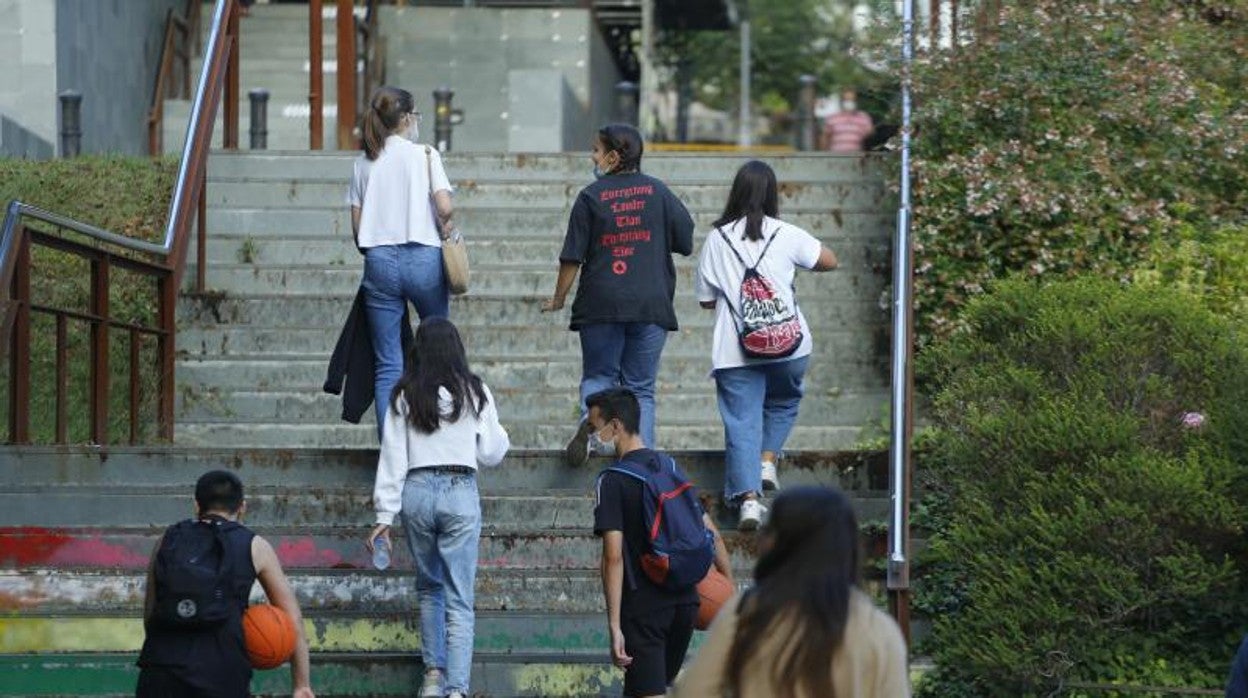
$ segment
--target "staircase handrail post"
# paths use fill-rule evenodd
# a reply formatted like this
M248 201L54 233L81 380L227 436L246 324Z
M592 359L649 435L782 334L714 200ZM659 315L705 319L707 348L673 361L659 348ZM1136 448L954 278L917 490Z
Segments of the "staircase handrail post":
M336 59L337 103L336 144L338 149L345 150L355 149L354 132L357 118L356 71L358 60L355 42L356 32L353 0L337 0L336 11L336 32L337 36Z
M322 0L309 0L309 130L309 146L311 150L323 150L323 51Z

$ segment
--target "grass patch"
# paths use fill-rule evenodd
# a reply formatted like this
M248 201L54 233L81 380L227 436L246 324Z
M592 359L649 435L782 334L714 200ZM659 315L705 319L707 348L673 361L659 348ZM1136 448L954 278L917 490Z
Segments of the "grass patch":
M178 162L169 158L156 160L108 155L49 161L0 159L0 203L17 200L115 233L151 242L162 241ZM89 311L91 273L89 264L81 257L41 247L32 248L32 299L35 304L81 312ZM52 443L55 439L56 390L55 379L55 321L50 314L32 314L31 404L30 414L33 443ZM89 440L90 326L85 322L71 319L67 325L67 395L68 442L80 444ZM111 330L109 337L109 443L129 441L130 332ZM125 272L115 267L111 270L110 317L135 324L154 325L157 311L157 287L151 277ZM144 337L139 340L138 442L153 441L157 433L157 359L155 338ZM9 417L9 368L0 369L0 422L7 432ZM27 226L54 233L53 226L26 219ZM71 233L66 236L81 243L90 239Z

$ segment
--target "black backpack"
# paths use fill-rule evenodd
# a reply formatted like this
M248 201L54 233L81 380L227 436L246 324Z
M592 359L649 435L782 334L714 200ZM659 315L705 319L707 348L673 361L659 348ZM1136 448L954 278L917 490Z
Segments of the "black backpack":
M241 608L233 589L233 556L229 554L228 534L241 525L235 522L213 519L184 521L167 528L154 562L155 604L151 621L162 627L172 629L202 629L218 626L232 616L240 613Z
M722 229L717 229L726 244L744 268L744 275L739 289L738 310L725 298L730 312L736 322L739 344L745 356L750 358L773 359L788 357L798 350L804 340L800 320L794 308L789 308L779 295L774 284L757 270L779 231L774 232L768 240L755 263L751 266L734 247Z

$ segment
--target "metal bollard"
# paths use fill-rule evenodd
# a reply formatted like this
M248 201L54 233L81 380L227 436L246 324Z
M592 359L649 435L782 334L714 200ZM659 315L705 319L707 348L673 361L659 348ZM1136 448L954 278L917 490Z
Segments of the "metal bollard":
M618 122L636 126L638 122L639 96L639 87L637 83L625 80L615 84L616 104L616 118Z
M439 151L445 153L450 151L452 146L451 138L452 134L452 110L451 101L454 93L448 86L441 86L433 91L435 106L435 136L436 146Z
M267 107L270 95L266 89L258 88L249 91L250 109L250 150L262 150L267 149Z
M805 74L799 77L800 86L798 104L798 118L797 149L801 151L811 151L817 148L815 107L816 79L813 75Z
M61 113L61 155L65 158L77 157L81 151L82 132L81 127L81 110L82 94L72 90L67 90L59 94Z

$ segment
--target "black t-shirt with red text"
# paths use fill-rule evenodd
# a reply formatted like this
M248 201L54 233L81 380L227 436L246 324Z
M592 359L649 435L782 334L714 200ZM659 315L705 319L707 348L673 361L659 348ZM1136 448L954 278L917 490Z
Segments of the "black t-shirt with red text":
M673 252L688 256L693 250L693 219L681 201L658 179L639 173L606 175L581 191L572 209L560 261L581 264L579 287L572 307L571 330L587 324L638 322L657 324L670 331L678 329L673 303L676 281L675 268L671 256Z

